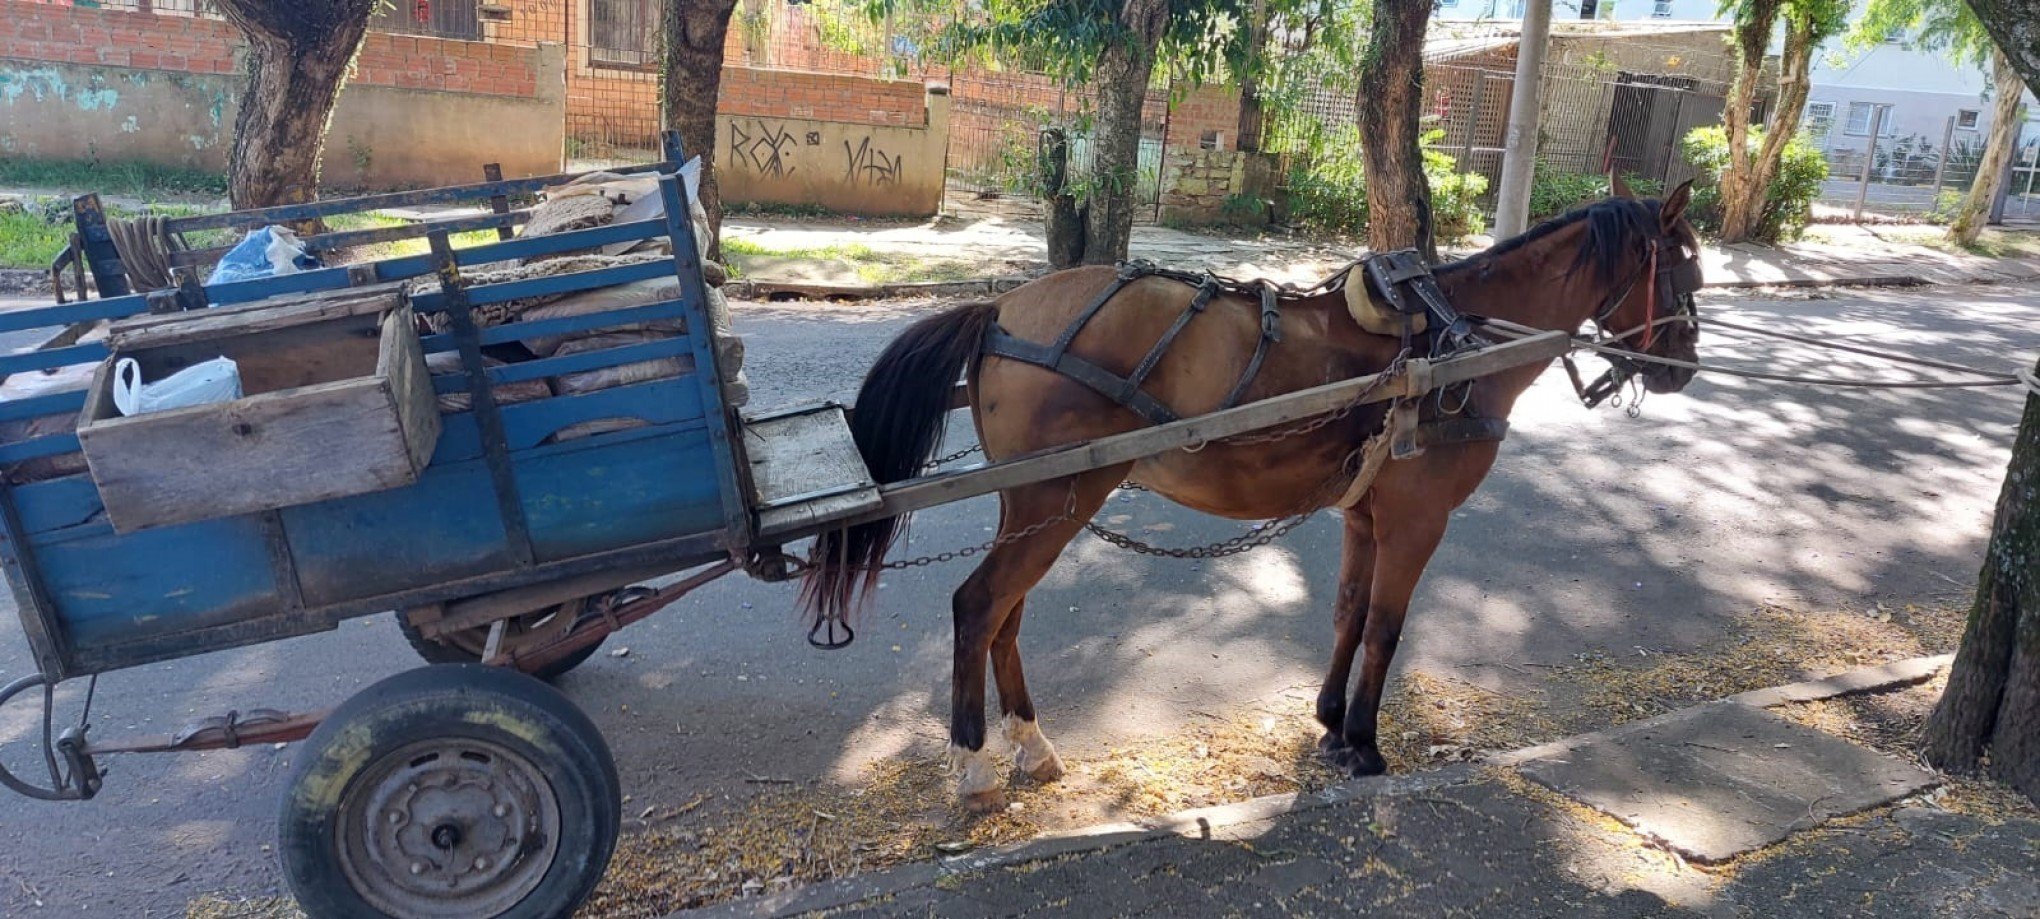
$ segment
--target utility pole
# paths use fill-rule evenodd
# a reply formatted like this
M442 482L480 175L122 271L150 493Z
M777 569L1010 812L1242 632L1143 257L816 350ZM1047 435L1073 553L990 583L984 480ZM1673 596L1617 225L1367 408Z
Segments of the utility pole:
M1550 28L1552 0L1528 0L1525 4L1514 85L1512 90L1495 220L1495 236L1499 239L1520 235L1527 227L1529 202L1539 135L1540 87Z

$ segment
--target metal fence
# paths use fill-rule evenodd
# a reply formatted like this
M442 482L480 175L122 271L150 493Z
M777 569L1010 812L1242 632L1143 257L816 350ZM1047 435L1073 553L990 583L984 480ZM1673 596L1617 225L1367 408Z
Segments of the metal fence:
M1830 174L1817 199L1831 215L1860 219L1862 215L1922 216L1950 213L1975 180L1982 159L1983 140L1957 131L1957 117L1950 115L1940 136L1932 137L1916 133L1899 134L1886 125L1890 106L1874 106L1868 110L1868 124L1839 130L1825 119L1808 121L1806 131L1822 140Z

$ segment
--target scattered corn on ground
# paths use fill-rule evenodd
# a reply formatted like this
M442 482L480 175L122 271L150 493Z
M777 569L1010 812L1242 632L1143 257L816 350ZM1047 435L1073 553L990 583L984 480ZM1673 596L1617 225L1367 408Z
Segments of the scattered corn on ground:
M975 848L1023 841L1047 832L1112 820L1135 819L1270 794L1316 790L1341 779L1318 759L1309 690L1301 687L1264 711L1205 720L1174 736L1083 758L1066 756L1069 777L1045 788L1018 776L1008 781L1009 810L982 818L963 814L951 805L952 779L938 760L892 759L871 766L859 784L763 785L747 798L696 799L625 813L626 824L637 828L622 840L607 877L581 915L635 919ZM1573 662L1523 672L1541 676L1541 692L1511 695L1417 669L1399 674L1381 715L1382 748L1394 771L1407 771L1643 718L1702 701L1847 668L1952 650L1959 639L1963 610L1907 606L1854 613L1808 614L1771 606L1742 617L1721 646L1701 651L1605 650L1580 654ZM1678 860L1648 847L1613 820L1502 772L1512 787L1558 809L1601 840L1630 839L1641 872ZM296 915L286 900L232 900L209 896L191 904L192 919L278 919ZM1988 785L1963 793L1959 783L1949 795L1991 796Z

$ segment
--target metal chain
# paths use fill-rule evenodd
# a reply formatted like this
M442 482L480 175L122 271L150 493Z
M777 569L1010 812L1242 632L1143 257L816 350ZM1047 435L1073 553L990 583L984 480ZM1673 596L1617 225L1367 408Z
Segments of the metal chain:
M1253 432L1219 439L1212 442L1230 446L1245 446L1269 443L1310 434L1346 418L1365 404L1364 399L1401 374L1411 351L1404 349L1370 385L1355 395L1353 399L1340 408L1294 426L1266 432Z
M975 445L965 449L936 459L924 465L923 469L934 469L983 451L982 445Z
M1086 523L1086 529L1096 537L1112 545L1144 555L1182 559L1216 559L1244 553L1262 547L1284 536L1316 514L1318 509L1312 509L1271 524L1263 523L1260 528L1214 544L1179 549L1163 548L1141 542L1129 536L1106 529L1094 523Z
M1077 519L1075 504L1075 485L1073 481L1064 511L1056 516L1045 519L1020 530L1001 535L992 540L978 545L916 558L886 562L878 566L883 570L902 570L927 566L972 557L999 547L1032 537L1054 525Z

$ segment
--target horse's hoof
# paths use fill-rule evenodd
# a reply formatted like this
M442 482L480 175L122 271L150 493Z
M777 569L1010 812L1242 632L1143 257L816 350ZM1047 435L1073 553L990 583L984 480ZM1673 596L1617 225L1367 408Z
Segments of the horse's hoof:
M1386 761L1379 752L1371 747L1363 748L1346 745L1327 754L1327 757L1335 767L1345 772L1351 777L1358 778L1384 774L1387 770Z
M1043 784L1055 782L1066 775L1065 767L1058 754L1051 749L1044 760L1030 764L1024 750L1016 759L1016 764L1030 779Z
M1003 789L995 787L984 791L960 794L960 802L967 811L978 814L990 814L1004 811L1007 805Z
M1344 738L1337 732L1328 730L1320 738L1317 745L1321 755L1330 758L1342 751L1351 749Z

